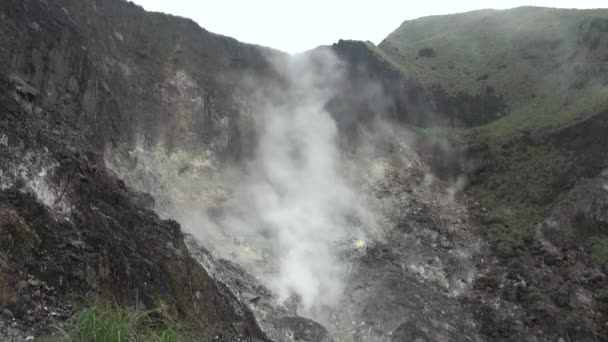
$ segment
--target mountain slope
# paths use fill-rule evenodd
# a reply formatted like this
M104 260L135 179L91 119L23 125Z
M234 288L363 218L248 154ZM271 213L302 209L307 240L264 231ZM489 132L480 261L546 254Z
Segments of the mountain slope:
M594 177L606 166L601 148L604 130L589 130L592 125L599 125L608 105L608 10L572 10L529 7L522 7L509 10L484 10L452 15L428 17L405 22L379 45L385 56L405 74L419 81L428 89L439 89L449 98L462 98L468 96L496 96L504 106L493 108L467 108L463 111L445 112L458 116L454 126L465 126L460 129L439 129L427 130L430 136L447 138L468 157L456 173L466 170L476 193L491 207L502 207L501 212L517 211L510 225L521 229L532 220L539 220L560 192L571 187L582 177ZM453 108L460 108L455 101Z
M608 79L604 76L608 63L605 57L608 50L608 10L568 10L528 7L521 7L510 10L485 10L453 15L429 17L405 22L382 42L379 46L403 71L424 83L427 87L438 86L451 96L460 94L481 95L492 93L504 100L506 108L493 112L489 112L462 123L467 126L476 126L496 121L484 131L489 135L510 135L528 129L548 129L595 114L607 106L606 100Z
M152 144L158 138L175 150L187 143L238 153L240 144L234 118L238 116L239 110L232 97L235 73L255 72L268 67L265 55L279 53L206 32L191 21L148 12L126 1L0 1L0 157L0 306L5 312L0 319L0 339L22 340L29 335L58 332L52 327L79 309L87 298L145 310L161 310L164 319L177 319L201 332L228 340L239 337L265 339L250 311L222 284L214 279L189 255L178 223L168 220L162 220L151 210L154 201L150 196L132 191L107 168L103 159L105 148L132 146L137 142Z
M295 57L208 32L189 20L150 12L124 0L8 0L0 2L0 312L0 339L24 340L30 334L48 333L92 297L127 307L156 310L163 319L177 320L220 340L338 341L483 340L591 341L608 339L608 241L606 211L608 200L608 113L605 102L606 11L574 11L526 8L503 11L482 11L406 22L378 47L366 42L342 41ZM331 299L332 257L340 260L345 281L337 306L323 301L319 312L303 310L307 300ZM292 276L275 283L262 280L278 270ZM318 291L298 291L319 280ZM294 250L296 263L282 264ZM288 299L276 297L288 285ZM294 227L305 227L287 240Z
M430 161L455 157L460 160L446 174L464 176L469 181L465 191L481 205L472 209L500 262L494 266L483 263L477 266L491 270L490 283L477 282L482 293L495 292L503 279L499 272L516 275L541 292L534 299L500 290L507 302L521 305L529 316L548 318L559 312L574 340L592 340L598 336L606 336L604 294L601 289L607 268L606 243L608 236L602 214L606 198L608 161L606 146L608 133L608 10L574 10L522 7L503 11L485 10L453 15L428 17L405 22L379 45L386 59L404 74L420 82L427 91L434 90L451 105L443 114L456 120L438 121L434 127L420 130L427 141L448 141L449 148L440 151L439 156L425 157ZM515 330L517 323L502 312L500 317L490 315L483 330L495 337L505 337ZM587 315L582 320L570 318L577 306L573 291L586 294L599 314ZM467 107L465 98L495 96L502 105L497 107ZM582 280L581 268L586 275L599 274L598 283ZM577 290L568 279L575 279L585 285ZM577 327L577 322L587 322L593 329ZM546 325L542 319L533 325Z

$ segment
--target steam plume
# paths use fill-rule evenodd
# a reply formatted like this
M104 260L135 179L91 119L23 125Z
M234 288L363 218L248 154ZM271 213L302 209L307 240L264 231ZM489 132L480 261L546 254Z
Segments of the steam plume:
M362 234L359 229L373 225L373 221L346 176L346 166L337 146L337 130L335 122L324 107L334 94L333 90L341 81L341 66L333 55L326 51L310 56L299 56L284 66L288 85L285 89L270 89L271 97L267 92L256 101L259 105L255 113L260 136L254 158L248 165L248 173L235 200L240 202L232 207L249 208L248 214L243 218L249 222L247 235L267 236L263 247L268 248L277 261L276 268L266 275L267 284L283 299L294 295L301 300L304 311L323 305L335 305L339 299L342 287L343 267L336 258L335 245L352 237ZM221 222L224 227L239 220L230 214ZM243 228L242 221L237 230Z

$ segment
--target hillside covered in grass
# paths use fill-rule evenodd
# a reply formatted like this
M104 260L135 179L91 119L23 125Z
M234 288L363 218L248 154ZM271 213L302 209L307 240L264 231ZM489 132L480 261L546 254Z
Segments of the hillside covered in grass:
M608 10L573 10L525 7L510 10L484 10L460 14L429 17L405 22L378 46L405 72L429 87L439 87L451 96L495 94L502 98L506 106L501 112L484 114L463 123L469 126L493 123L481 130L485 133L494 136L512 135L527 129L549 129L563 126L594 114L608 106L608 76L605 71L608 67Z
M542 221L551 213L557 202L564 201L565 193L577 187L581 180L598 177L607 166L608 85L608 9L578 10L531 7L520 7L508 10L483 10L459 14L427 17L405 22L374 49L378 57L384 59L406 77L420 83L427 92L432 93L442 115L451 118L426 127L421 132L431 139L450 142L450 147L440 159L459 158L459 166L451 171L452 175L465 175L469 183L467 188L487 209L486 220L503 238L521 242L529 227Z

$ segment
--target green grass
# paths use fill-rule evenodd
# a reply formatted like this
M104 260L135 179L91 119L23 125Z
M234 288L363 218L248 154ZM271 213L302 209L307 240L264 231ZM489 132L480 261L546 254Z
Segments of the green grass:
M555 68L556 59L566 58L571 51L578 46L578 28L580 24L595 17L608 16L608 10L592 10L584 11L526 7L502 11L486 10L443 16L432 16L405 22L378 46L398 64L426 85L441 84L446 90L456 93L461 90L470 92L478 87L477 78L485 72L491 77L487 81L501 91L506 91L509 98L522 96L522 87L544 79L548 72L563 71ZM417 58L419 50L428 47L433 48L437 53L436 57L428 58Z
M487 142L488 150L477 156L479 165L469 175L470 184L467 189L488 211L488 223L498 239L516 243L521 243L525 237L527 228L543 220L561 191L556 181L576 167L577 157L548 141L537 143L515 142L503 145L509 141L498 136L488 136L484 134L483 128L467 129L427 128L415 130L431 142L447 138L452 146L460 146L466 141Z
M491 226L498 239L515 243L521 243L526 236L526 229L532 225L541 222L545 217L547 210L546 208L538 206L531 205L526 207L518 207L507 210L499 208L491 210L489 214L489 221L494 223Z
M385 54L377 54L389 60L405 74L419 81L427 87L439 85L450 95L462 93L474 95L483 94L489 85L502 97L509 109L498 120L482 128L478 133L490 137L508 137L518 134L524 130L541 130L558 128L597 113L599 109L608 108L608 91L606 78L600 70L608 70L606 33L597 31L593 24L594 20L608 20L608 10L575 10L523 7L510 10L484 10L452 15L427 17L405 22L378 46ZM583 41L587 34L596 34L602 37L599 46L593 50ZM437 56L428 58L418 56L419 50L433 47ZM585 79L580 89L571 86L580 78ZM487 79L479 78L486 75Z
M94 304L86 307L72 317L63 331L65 335L65 341L82 342L137 342L141 341L162 342L201 341L207 340L201 334L196 335L183 325L170 319L160 319L155 311L144 312L136 310L119 308L114 306L103 304Z
M520 145L504 150L499 147L495 147L488 151L485 158L486 168L472 180L474 184L467 190L472 194L489 210L489 221L500 237L507 240L520 241L525 237L526 229L531 225L538 223L543 220L560 192L554 182L563 172L567 172L576 159L549 143L539 145Z
M503 141L520 133L524 130L534 132L556 131L575 124L607 108L608 108L608 88L596 85L590 87L585 91L580 91L576 94L572 94L569 99L569 103L564 107L563 101L558 101L543 99L537 99L518 107L508 115L487 125L478 128L477 133L496 141ZM564 98L569 97L564 94Z
M469 193L473 194L487 210L487 217L486 222L493 234L497 239L520 245L525 239L527 230L530 226L539 223L545 218L549 211L550 206L534 203L530 201L521 202L515 201L508 201L498 197L500 193L488 189L485 184L482 186L476 185L469 188Z

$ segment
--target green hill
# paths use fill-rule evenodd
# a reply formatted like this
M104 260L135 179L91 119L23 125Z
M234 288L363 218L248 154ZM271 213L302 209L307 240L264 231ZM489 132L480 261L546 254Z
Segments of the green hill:
M540 129L560 127L590 116L608 106L608 57L608 10L571 10L528 7L522 7L509 10L484 10L460 14L428 17L405 22L378 46L405 72L429 87L439 87L452 97L459 94L482 95L489 91L497 94L503 98L507 106L506 111L499 113L489 113L472 124L492 123L480 131L492 136L507 136L528 129Z
M487 222L497 228L500 236L520 241L529 226L544 219L564 192L575 187L581 179L597 177L607 167L606 130L608 123L608 9L581 10L521 7L508 10L483 10L460 14L428 17L405 22L377 47L384 53L377 55L387 59L407 77L414 79L434 93L444 94L443 102L454 107L464 103L459 110L460 123L449 127L444 124L422 129L429 137L449 140L456 149L448 151L443 159L462 154L463 167L454 173L465 171L470 183L468 189L488 209ZM488 111L483 107L470 108L465 105L472 99L482 99L492 96L502 102L499 110Z

